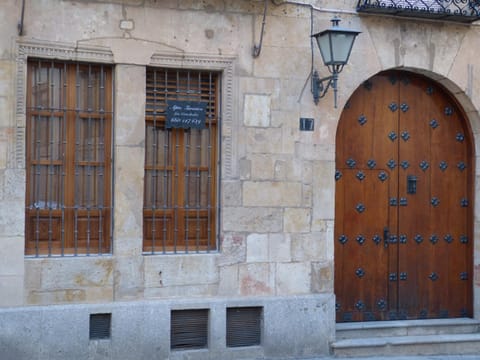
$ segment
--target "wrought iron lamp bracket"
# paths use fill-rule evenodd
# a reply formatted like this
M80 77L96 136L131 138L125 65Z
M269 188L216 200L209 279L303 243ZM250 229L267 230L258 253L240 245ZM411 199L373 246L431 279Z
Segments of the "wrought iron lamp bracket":
M326 94L329 88L332 87L334 91L334 107L337 108L337 88L338 72L333 72L332 75L322 78L320 78L317 71L315 70L312 75L311 84L311 92L312 92L315 104L318 105L319 99L323 98Z

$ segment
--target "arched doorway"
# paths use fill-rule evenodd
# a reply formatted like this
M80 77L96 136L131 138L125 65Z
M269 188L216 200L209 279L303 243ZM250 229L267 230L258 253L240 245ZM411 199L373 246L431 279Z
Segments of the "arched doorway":
M356 90L345 107L339 123L336 139L335 250L335 285L337 322L460 317L472 317L473 181L473 156L472 139L464 114L449 94L431 79L405 71L387 71L372 77Z

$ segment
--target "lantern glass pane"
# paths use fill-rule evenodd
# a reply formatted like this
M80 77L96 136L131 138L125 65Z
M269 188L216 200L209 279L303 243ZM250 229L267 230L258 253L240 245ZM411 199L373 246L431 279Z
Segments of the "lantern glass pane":
M324 64L327 64L331 63L332 59L332 54L330 44L330 38L329 34L325 34L317 37L317 41L322 57Z
M353 43L355 38L354 34L335 33L331 34L332 40L332 51L333 57L332 62L336 64L346 64L348 60Z

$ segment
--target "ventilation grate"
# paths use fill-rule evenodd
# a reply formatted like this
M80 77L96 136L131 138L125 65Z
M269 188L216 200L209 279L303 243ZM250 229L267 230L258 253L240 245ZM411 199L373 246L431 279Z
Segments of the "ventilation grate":
M111 335L111 316L110 312L105 314L90 314L90 323L89 336L91 340L106 339L110 339Z
M262 307L236 307L234 308L227 308L227 336L226 341L227 347L240 347L260 345L261 341L261 329L263 309Z
M196 309L194 310L175 310L171 311L171 349L174 350L196 349L207 348L208 346L208 321L209 309Z

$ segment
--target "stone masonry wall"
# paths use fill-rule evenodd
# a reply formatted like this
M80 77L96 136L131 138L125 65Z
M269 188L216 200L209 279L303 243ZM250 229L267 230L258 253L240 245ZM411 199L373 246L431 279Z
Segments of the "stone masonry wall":
M335 133L343 105L359 84L381 70L400 67L423 73L442 83L454 94L467 112L475 139L479 131L480 68L476 62L480 45L479 27L358 15L354 12L357 0L269 1L261 54L257 59L252 57L252 46L259 43L264 1L210 0L47 1L26 0L25 5L24 36L16 35L22 1L4 0L0 15L0 101L0 306L41 305L67 303L86 303L178 297L281 296L333 293L333 261ZM25 165L24 160L24 85L18 80L26 66L18 49L31 43L36 45L38 55L51 56L51 49L70 49L54 56L83 60L84 49L100 49L111 54L104 61L115 63L115 177L114 250L112 256L95 257L24 259L23 250ZM222 130L220 253L212 254L142 256L141 252L144 145L145 66L158 64L156 56L171 55L176 66L183 66L182 59L201 58L205 67L224 61L224 77L230 76L229 88L223 87L223 116L232 120ZM350 60L339 78L339 107L334 109L332 91L316 107L310 94L311 48L310 34L327 28L333 15L340 15L343 26L361 29ZM299 117L315 118L315 131L299 131ZM314 67L325 77L327 72L314 45ZM475 280L476 310L480 301L480 278L477 271ZM476 240L475 266L480 268L480 247ZM480 225L478 210L475 215L476 230Z

